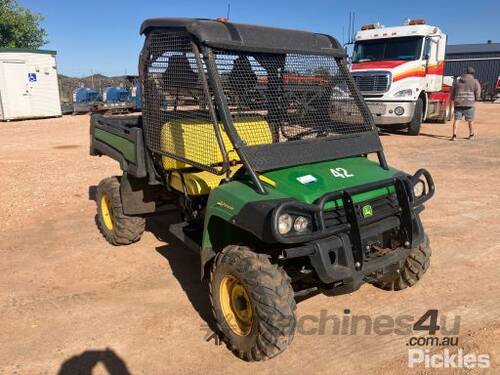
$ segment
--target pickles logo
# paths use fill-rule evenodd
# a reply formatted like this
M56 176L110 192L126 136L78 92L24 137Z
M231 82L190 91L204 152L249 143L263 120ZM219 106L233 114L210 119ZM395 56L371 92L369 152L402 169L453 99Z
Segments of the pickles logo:
M362 207L362 214L364 218L368 218L373 216L373 210L371 205L366 205Z

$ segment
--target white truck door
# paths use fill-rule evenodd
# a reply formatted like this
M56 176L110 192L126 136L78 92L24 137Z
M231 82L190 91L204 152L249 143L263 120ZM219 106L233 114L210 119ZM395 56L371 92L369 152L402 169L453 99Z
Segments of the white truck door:
M5 90L2 94L5 106L4 109L4 113L5 119L11 119L27 117L31 116L30 109L30 99L28 87L28 78L26 65L24 61L16 60L9 61L4 59L3 63L5 82Z
M427 92L436 92L441 91L444 71L444 59L446 43L446 36L443 35L439 36L430 36L425 39L424 58L427 58L426 67L426 88Z

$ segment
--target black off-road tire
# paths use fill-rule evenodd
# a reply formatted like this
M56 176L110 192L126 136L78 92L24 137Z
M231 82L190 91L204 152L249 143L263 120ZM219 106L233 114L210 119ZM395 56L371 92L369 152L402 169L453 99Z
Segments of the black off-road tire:
M117 176L107 178L101 181L97 188L96 200L97 206L96 224L105 239L112 245L127 245L138 241L141 237L145 229L145 219L142 217L124 215L120 193L120 182ZM108 195L110 204L112 224L112 228L107 228L103 214L102 201L103 195Z
M424 241L419 246L412 249L405 261L404 266L399 273L395 273L389 277L385 277L383 281L372 283L377 287L385 290L394 291L402 290L403 289L414 286L423 276L429 268L430 264L431 253L430 242L427 236L425 236Z
M416 103L413 117L411 121L408 125L408 134L411 135L415 136L419 134L420 132L421 126L423 119L423 101L420 97Z
M240 358L247 361L262 361L272 358L284 351L292 342L296 327L296 304L289 276L281 269L270 263L267 257L255 253L246 247L230 245L220 252L213 261L210 279L210 299L213 313L224 342L233 353ZM223 279L227 275L237 278L247 291L252 306L253 316L250 331L246 336L236 334L227 323L223 313L220 301L220 286Z

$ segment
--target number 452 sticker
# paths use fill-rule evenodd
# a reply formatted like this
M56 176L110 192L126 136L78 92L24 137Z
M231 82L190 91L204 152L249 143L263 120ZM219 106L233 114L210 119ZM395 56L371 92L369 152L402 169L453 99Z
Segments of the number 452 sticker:
M340 167L336 167L338 168L331 168L330 171L334 177L339 178L347 178L354 177L354 175L350 173L345 169Z

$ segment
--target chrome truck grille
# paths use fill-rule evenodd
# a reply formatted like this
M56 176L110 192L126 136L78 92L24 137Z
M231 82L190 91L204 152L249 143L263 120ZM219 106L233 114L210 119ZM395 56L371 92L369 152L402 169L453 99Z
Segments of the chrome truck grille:
M391 78L389 73L363 73L353 73L353 77L355 82L362 94L380 94L385 93L389 89Z

